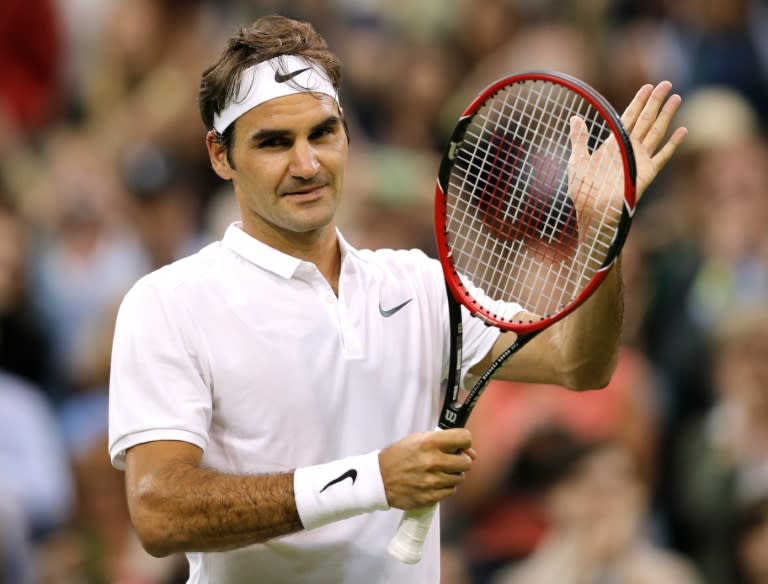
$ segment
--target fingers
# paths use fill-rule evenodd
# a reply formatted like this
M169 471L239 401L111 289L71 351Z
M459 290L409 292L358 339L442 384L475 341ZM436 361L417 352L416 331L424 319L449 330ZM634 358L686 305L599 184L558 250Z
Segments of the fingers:
M630 133L633 138L637 140L644 141L649 132L656 126L659 119L659 114L672 86L668 81L663 81L654 88L644 105L638 116ZM663 137L664 132L660 133Z
M629 133L633 144L637 168L637 188L636 193L638 201L645 190L670 159L687 134L687 128L677 128L665 142L673 118L680 107L682 101L679 95L670 93L672 86L669 81L663 81L655 86L648 84L640 88L630 104L622 115L622 122Z
M570 131L571 153L570 164L589 159L588 142L589 134L586 124L582 118L578 116L573 116L570 120Z
M458 486L464 481L464 474L471 469L475 452L471 446L472 441L470 432L462 428L414 434L382 450L379 457L381 471L388 502L394 507L405 509L411 509L433 504L453 494Z
M651 155L661 143L669 128L673 117L681 105L681 98L678 94L668 95L673 85L667 81L662 81L657 86L645 85L640 89L622 116L622 122L634 141L641 143Z
M666 135L671 123L672 119L679 108L682 101L680 95L674 94L668 98L661 109L656 116L653 122L643 138L641 138L646 149L650 154L654 153Z
M633 132L635 125L649 98L654 89L651 84L646 84L640 88L629 105L624 112L621 117L622 122L628 133Z
M449 464L445 464L445 468L454 470L439 470L433 469L422 476L419 487L412 494L412 500L415 507L419 507L434 504L454 494L459 486L464 483L466 473L471 465L471 460L465 455L460 453L455 455L456 459ZM460 468L464 470L456 470Z
M688 132L687 128L681 127L675 130L667 142L653 157L653 162L657 168L663 168L672 156L678 147L683 141Z
M434 439L437 447L442 451L448 453L454 453L471 448L472 442L471 432L463 428L454 428L430 434L429 437Z
M433 437L440 454L434 458L432 470L438 472L454 475L460 475L469 470L476 453L471 447L471 434L467 429L457 428L434 433Z

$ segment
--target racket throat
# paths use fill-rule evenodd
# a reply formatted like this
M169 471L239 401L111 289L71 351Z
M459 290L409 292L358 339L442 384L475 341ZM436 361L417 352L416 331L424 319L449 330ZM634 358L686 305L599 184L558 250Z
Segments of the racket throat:
M441 414L437 426L442 429L449 429L463 426L466 419L462 414L461 409L461 404L455 401L455 403L444 409Z

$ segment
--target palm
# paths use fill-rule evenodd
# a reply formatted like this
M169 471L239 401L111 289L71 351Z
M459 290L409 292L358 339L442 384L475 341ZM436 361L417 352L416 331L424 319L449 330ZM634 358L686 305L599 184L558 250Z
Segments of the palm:
M569 193L576 211L579 225L579 232L584 238L593 230L589 228L597 222L618 224L624 201L624 163L618 144L612 136L591 153L588 147L589 132L582 118L576 117L571 120L571 154L568 164L568 175Z
M624 183L623 160L615 138L611 137L590 154L587 146L588 132L584 121L577 117L571 121L571 154L568 170L570 188L569 193L576 209L581 233L587 233L589 225L597 216L601 221L618 222L622 210L624 198ZM685 128L677 128L665 143L660 147L669 127L672 118L680 104L679 96L674 95L666 99L672 84L662 82L654 88L647 85L640 89L622 116L622 122L629 134L633 149L636 169L636 196L638 200L668 161L687 132Z

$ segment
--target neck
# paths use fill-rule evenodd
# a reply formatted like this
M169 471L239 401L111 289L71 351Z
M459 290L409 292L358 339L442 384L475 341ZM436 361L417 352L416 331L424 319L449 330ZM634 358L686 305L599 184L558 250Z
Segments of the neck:
M334 227L333 229L322 230L322 234L317 237L306 240L295 241L291 250L281 249L283 252L305 261L315 264L334 292L338 297L338 286L341 264L341 254L337 235Z
M253 237L275 249L298 259L315 264L328 283L338 296L338 285L341 262L341 254L334 222L322 228L301 233L279 230L271 230L267 233L243 221L243 230Z

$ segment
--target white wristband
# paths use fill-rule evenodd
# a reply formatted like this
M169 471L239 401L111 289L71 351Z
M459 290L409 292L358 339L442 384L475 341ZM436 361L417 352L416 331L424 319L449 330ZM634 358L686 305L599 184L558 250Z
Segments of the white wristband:
M324 464L296 469L293 480L295 501L302 524L307 530L370 511L389 509L379 465L378 450L363 455L337 460Z

